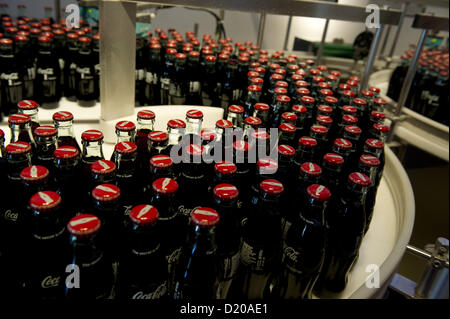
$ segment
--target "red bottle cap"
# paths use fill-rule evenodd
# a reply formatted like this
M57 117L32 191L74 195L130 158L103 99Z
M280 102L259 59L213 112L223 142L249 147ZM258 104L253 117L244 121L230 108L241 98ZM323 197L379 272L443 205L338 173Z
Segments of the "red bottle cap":
M318 135L326 135L328 133L328 129L324 126L319 124L315 124L310 127L310 132L311 132Z
M274 73L271 76L271 80L276 81L280 81L284 79L284 76L280 74Z
M201 130L200 134L203 141L207 141L208 142L213 141L215 140L217 136L215 132L211 130Z
M103 184L94 188L93 192L92 190L92 195L95 200L104 202L106 201L110 201L115 200L120 197L121 193L120 189L116 185L110 184Z
M293 124L287 123L283 123L281 124L280 124L279 128L283 133L292 134L296 132L296 128Z
M374 103L379 105L382 106L386 105L387 103L387 101L381 98L375 98L374 101Z
M340 83L338 87L339 87L339 90L344 90L344 92L347 91L351 90L351 86L345 83Z
M355 116L350 115L346 114L344 116L343 114L342 120L344 123L349 124L354 124L358 123L358 118Z
M47 211L56 207L60 205L61 201L61 198L59 194L55 192L51 191L40 191L33 195L30 199L29 203L31 208L39 212Z
M269 68L273 70L279 69L280 67L280 65L276 63L273 63L269 65Z
M178 184L174 179L168 178L159 178L153 182L152 187L155 192L165 194L171 194L175 193L178 189Z
M256 130L251 133L252 138L260 140L265 140L269 139L270 136L268 132L264 130Z
M238 105L232 105L228 107L228 112L235 113L239 114L244 113L244 108L242 106Z
M382 149L384 147L384 143L381 141L377 139L367 139L364 144L371 148L380 149Z
M83 132L81 137L83 141L87 141L91 142L104 140L103 139L103 134L101 131L97 130L88 130Z
M189 54L190 57L194 57L195 58L200 56L200 52L196 51L190 51Z
M295 84L297 88L307 88L309 85L309 83L305 81L301 80L297 81L296 80Z
M137 113L137 118L139 119L150 120L155 119L155 113L153 111L149 110L142 110Z
M329 114L330 114L334 111L333 110L330 106L326 105L319 105L318 107L318 111L322 113Z
M315 61L311 59L306 59L305 62L307 65L311 66L315 64Z
M186 116L187 118L196 119L201 119L203 118L203 114L202 112L198 110L193 109L188 111L187 110Z
M166 169L170 167L172 167L173 163L172 159L169 156L165 155L154 155L150 160L150 165L154 168L161 168Z
M331 117L329 116L323 115L319 115L316 117L316 121L321 125L331 125L333 121Z
M54 152L54 157L58 159L72 159L78 156L79 154L78 149L72 146L61 146L63 147L58 147Z
M21 141L16 141L18 142L14 142L7 145L5 151L9 154L20 155L25 154L31 152L31 146L29 143Z
M349 106L347 105L342 107L342 110L344 113L353 114L357 113L357 108L353 106Z
M262 86L264 82L264 80L262 78L258 77L254 77L251 79L251 83L254 85Z
M248 86L248 91L253 92L261 92L261 87L257 85L252 84L254 85L252 85Z
M270 108L268 104L264 103L256 103L254 106L255 109L259 111L268 111Z
M72 121L74 117L73 118L73 114L67 111L57 111L59 112L55 112L52 117L54 121L61 122L68 121Z
M319 75L320 73L320 71L316 69L310 69L309 72L310 75L315 76Z
M378 167L380 164L380 160L376 157L372 155L366 154L364 154L360 156L359 163L364 166L369 167Z
M362 131L358 126L352 125L346 125L344 129L346 133L347 133L354 135L361 135Z
M306 162L302 164L301 163L300 169L302 172L308 175L310 175L317 176L322 174L322 170L320 166L314 163L310 162Z
M101 222L99 218L91 214L81 214L72 218L69 222L67 226L68 231L73 235L81 238L88 237L98 232L101 226Z
M337 154L333 153L327 153L326 155L325 153L323 160L328 164L334 166L341 166L344 162L344 158L341 156Z
M4 139L5 133L4 135L4 131L0 129L0 139Z
M337 77L334 75L330 74L326 76L326 80L330 81L332 82L337 81Z
M20 100L17 105L18 109L24 110L28 110L37 109L39 106L40 105L36 102L32 100Z
M373 118L378 119L376 120L381 120L385 119L385 114L382 112L376 111L372 111L370 116Z
M338 99L336 97L332 96L327 96L326 98L325 96L324 102L328 103L329 104L336 104L338 103Z
M46 137L55 136L57 135L57 131L56 127L49 125L43 125L45 126L40 126L35 129L33 133L37 136L42 137Z
M379 123L375 123L373 126L373 127L376 131L384 133L388 133L390 131L390 127L386 125L383 125Z
M358 172L354 172L349 175L348 179L352 184L364 187L370 186L371 182L369 177L366 175L362 173Z
M186 128L186 124L183 120L177 119L171 119L173 120L169 120L167 126L168 124L168 127L173 129Z
M20 176L23 181L30 182L39 181L44 179L48 177L49 175L49 170L43 166L35 165L24 168L21 172Z
M312 81L315 82L324 82L325 80L323 77L319 76L313 76Z
M246 118L245 117L244 123L253 127L257 127L261 125L262 124L262 120L259 118L254 116L250 116Z
M187 58L186 54L182 53L176 53L176 55L175 55L177 60L186 60L186 56Z
M206 61L210 62L214 62L216 61L216 57L212 55L208 55L207 57L206 55Z
M367 101L365 99L359 98L355 98L351 101L355 104L359 106L365 106L367 105Z
M345 149L351 149L352 147L352 143L349 141L343 138L336 138L334 142L334 146L337 147Z
M308 96L302 96L301 98L301 102L304 104L313 104L315 101L316 100L312 97Z
M13 114L11 115L10 115L8 120L9 124L13 124L18 125L26 124L31 122L31 117L25 114Z
M219 221L219 215L216 210L213 209L208 207L198 207L193 210L191 214L191 221L196 225L200 227L212 227L216 225Z
M233 147L236 151L247 152L248 152L251 147L251 146L248 142L240 140L233 142Z
M317 146L317 140L311 137L305 136L299 139L298 144L299 145L303 147L307 147L312 148Z
M354 98L356 96L355 92L354 92L350 90L346 90L341 94L350 98Z
M132 131L136 129L136 125L133 122L129 121L119 121L115 126L116 130L126 132Z
M49 32L45 32L41 34L44 34L38 38L38 42L43 43L50 43L51 41L51 37L49 36L44 36L47 35L53 34Z
M368 90L362 90L361 93L364 97L366 97L370 98L374 96L374 92L372 92Z
M279 96L285 96L287 93L287 89L285 88L280 87L276 87L274 90L274 92L277 96L278 94L277 99L278 97Z
M326 82L320 82L318 85L320 95L325 96L332 96L334 94L332 90L330 89L330 85Z
M222 175L227 175L236 173L237 169L237 167L234 163L226 161L223 161L216 163L214 167L216 173L218 173Z
M261 174L275 174L278 169L278 163L270 158L262 158L257 161L257 166L260 173Z
M162 142L168 140L169 136L167 132L163 131L153 131L149 133L147 137L151 142Z
M135 143L127 141L122 141L124 142L120 142L115 145L115 151L119 153L120 154L128 154L133 153L137 151L137 147Z
M354 87L358 86L358 82L357 81L349 80L345 83L352 87Z
M107 160L98 160L91 165L91 172L95 174L101 174L101 175L105 174L105 175L113 173L116 169L116 166L114 162Z
M331 196L331 191L330 193L329 189L322 185L317 184L313 184L313 185L308 186L307 191L308 196L311 198L324 202L329 200Z
M141 204L134 207L132 209L130 213L129 217L132 222L137 225L144 226L150 225L157 221L159 217L159 213L158 211L154 206L150 205Z
M376 93L380 93L380 89L376 87L371 86L370 88L369 86L369 91Z
M295 105L292 107L292 111L296 113L297 114L305 114L307 112L307 108L301 105Z
M361 81L360 77L356 76L350 76L350 81L359 82Z
M232 128L233 126L232 122L228 120L223 119L216 121L216 127L223 129L228 128Z
M249 78L258 77L259 75L259 73L254 71L250 71L247 73L247 77Z
M283 156L290 157L296 156L295 155L296 151L295 150L292 146L288 145L279 145L278 148L278 153Z
M230 201L238 197L239 193L238 189L234 186L230 184L227 184L223 183L214 187L213 192L214 195L216 199L219 199L225 201Z
M288 84L286 81L277 81L275 84L276 87L287 88L288 88L289 85Z
M265 180L260 183L260 190L264 193L270 195L277 195L282 193L284 189L284 187L281 182L278 181L274 179L268 179L266 180Z
M185 150L186 154L194 156L200 156L205 153L205 148L201 145L194 144L190 144L185 147Z
M282 115L282 119L285 121L292 123L296 123L297 119L297 115L295 113L291 112L284 112Z

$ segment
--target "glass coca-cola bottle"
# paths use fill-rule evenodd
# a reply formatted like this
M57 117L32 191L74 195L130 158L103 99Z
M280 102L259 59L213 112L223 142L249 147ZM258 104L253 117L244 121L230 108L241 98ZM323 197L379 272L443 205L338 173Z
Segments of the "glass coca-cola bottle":
M253 116L249 116L244 119L243 136L244 140L250 140L250 137L252 133L260 128L262 124L262 120L259 118Z
M160 81L162 72L161 49L161 45L158 43L151 43L150 48L150 57L149 61L144 61L145 68L146 72L145 77L145 94L146 100L149 105L157 105L161 104L161 85Z
M122 202L125 206L136 205L143 195L144 190L142 186L142 180L137 175L137 148L136 144L126 141L116 143L114 153L114 162L117 169L116 174L117 184L122 192Z
M19 64L20 62L15 55L13 45L13 40L8 38L2 38L0 41L0 95L1 99L0 118L2 113L6 115L12 114L17 112L17 103L24 98L24 81L23 67Z
M296 123L294 124L296 127L296 131L295 138L293 138L297 141L301 136L307 135L308 131L305 125L305 121L307 116L308 109L304 106L296 104L292 107L291 111L296 115Z
M28 115L31 119L31 130L34 135L34 131L39 125L38 112L39 104L36 102L32 100L21 100L23 101L19 101L17 105L18 113L24 114Z
M197 144L197 145L201 144L201 134L203 118L203 113L198 110L193 109L186 112L186 127L185 134L182 142L186 145L193 144Z
M121 265L119 292L121 299L159 299L166 298L168 293L167 286L167 263L162 252L160 234L158 233L159 217L159 212L154 206L148 205L138 205L131 210L126 230L126 242L124 246L123 261Z
M299 172L301 164L308 162L314 162L319 159L319 155L317 149L317 144L318 146L317 140L311 137L307 136L302 136L298 141L298 145L295 156L294 163L297 167Z
M175 180L168 177L162 177L155 180L152 184L152 193L149 197L150 203L158 208L159 212L159 218L158 222L159 234L161 242L161 251L165 257L167 263L166 270L167 288L169 295L173 295L175 284L175 268L178 263L182 248L186 241L187 231L187 220L184 215L178 212L179 206L178 196L177 194L179 189L178 184Z
M146 84L145 79L146 75L145 68L147 48L146 49L147 39L140 37L136 37L136 53L135 58L136 62L135 71L135 105L146 105L145 96L145 88Z
M155 115L153 111L149 110L142 110L137 113L137 122L136 131L135 142L138 148L138 155L137 162L138 160L139 170L140 174L148 174L148 163L150 158L149 149L149 135L154 129Z
M329 213L326 217L326 222L329 226L325 261L319 280L320 284L318 287L322 287L329 291L336 292L342 291L347 284L349 272L359 255L359 250L364 233L366 216L365 211L365 200L367 189L370 185L370 179L364 174L357 172L353 172L348 177L346 187L341 190L339 198L330 203Z
M230 105L228 108L227 117L226 119L231 122L232 122L233 126L233 128L243 128L244 120L244 109L242 106L238 105Z
M187 79L186 104L191 105L202 105L202 97L201 92L202 88L201 85L202 75L200 61L199 63L200 53L197 51L190 51L186 67L187 75Z
M201 105L208 106L219 106L218 92L217 88L219 79L219 73L216 69L216 56L212 55L208 55L205 59L205 65L203 66L201 88Z
M87 37L81 37L78 39L79 45L77 57L76 64L77 65L75 74L76 88L76 96L80 105L85 106L93 106L98 98L98 93L99 93L96 89L95 77L96 73L95 68L95 63L91 43L91 38Z
M58 103L62 94L60 85L61 83L60 78L60 67L59 62L52 50L52 37L41 36L38 38L39 44L39 48L36 63L36 72L35 87L36 99L43 107L47 106L53 109Z
M272 112L271 123L271 127L277 127L281 124L282 120L282 114L289 111L291 108L290 104L291 102L291 98L285 95L278 95L276 99L276 104L273 105Z
M353 125L347 125L344 129L343 134L343 138L351 142L353 146L352 151L351 155L350 153L350 158L348 159L349 165L353 165L357 160L356 156L360 153L362 145L360 137L361 137L362 131L360 127Z
M374 207L376 203L376 195L380 180L378 178L378 171L380 164L380 160L376 157L372 155L366 154L362 154L359 159L359 163L358 167L360 171L369 177L371 182L370 186L368 187L365 202L366 224L364 231L364 235L368 231L373 214Z
M53 178L54 162L54 152L57 147L57 129L53 126L48 125L40 126L34 130L34 135L36 142L36 161L35 159L36 164L44 166L51 171L51 175Z
M170 81L168 96L169 97L168 104L171 105L186 105L187 88L188 90L187 83L187 77L186 58L186 54L182 53L177 53L176 58L174 64L174 72Z
M316 140L318 144L316 151L319 158L321 158L328 148L328 129L324 126L319 124L315 124L310 127L310 133L309 131L310 136Z
M73 126L73 118L74 120L73 114L67 111L58 111L53 114L53 122L54 126L58 129L58 134L57 143L58 147L65 146L70 146L75 147L81 154L81 149L74 135Z
M78 50L78 35L75 33L67 33L66 37L64 55L64 67L63 71L64 81L63 79L64 85L63 89L64 91L64 96L69 100L75 100L76 90L76 74Z
M228 296L228 291L233 280L236 275L239 264L240 251L241 247L241 232L239 212L237 206L237 200L239 193L238 189L234 185L222 183L215 186L213 190L213 198L214 202L213 207L220 213L220 222L216 229L217 253L219 262L216 295L216 299L224 299Z
M184 144L183 138L185 133L186 128L186 124L183 120L179 119L173 119L168 121L167 126L167 131L169 135L168 148L168 155L170 156L174 163L175 174L178 176L180 172L181 168L182 156L182 152Z
M312 299L312 290L322 268L325 256L326 236L326 230L324 220L326 207L331 195L330 191L323 185L313 184L308 187L306 200L297 213L299 217L289 230L283 243L282 258L282 266L274 281L271 296L275 298L290 299Z
M175 48L167 48L166 51L163 68L161 76L161 100L160 104L165 105L169 104L169 92L171 84L171 81L174 75L175 71L175 56L177 52Z
M362 153L372 155L378 158L380 162L378 169L377 178L377 182L378 184L381 179L385 163L384 144L382 141L375 139L367 139L365 142Z
M210 300L216 298L216 283L218 271L217 269L218 265L216 237L216 226L219 221L219 214L214 209L206 207L198 207L193 210L190 218L191 222L188 242L183 251L180 257L180 261L176 271L176 281L174 295L174 299L195 300Z
M285 188L279 181L272 179L261 181L258 199L253 203L247 219L243 220L243 242L240 254L240 264L236 278L233 282L230 291L230 297L244 299L261 299L266 296L268 292L272 274L278 270L281 244L279 201L281 194Z
M261 87L253 84L247 87L247 92L246 96L242 98L242 103L244 106L245 111L244 113L245 117L251 116L254 112L254 105L260 101L262 91Z
M24 85L23 98L28 99L34 99L34 83L35 77L34 58L34 54L31 48L31 45L28 37L29 33L26 31L28 35L19 35L19 34L15 36L16 52L17 59L21 65L23 69L23 83Z
M270 116L270 108L268 104L259 102L254 104L254 110L252 116L260 118L262 122L261 128L268 128Z
M59 146L54 152L54 174L55 184L57 188L57 192L64 200L64 207L66 218L63 222L67 222L70 217L80 209L82 204L79 199L82 195L81 181L82 182L81 176L80 154L76 148L72 146Z
M321 181L323 185L327 187L333 194L337 194L343 177L344 171L344 159L341 155L334 153L326 153L323 157L322 164L323 172Z
M32 218L31 231L31 242L28 249L24 254L28 256L28 262L34 265L24 273L27 278L26 287L32 297L42 299L62 299L65 286L66 268L66 263L69 252L67 245L67 234L65 230L65 220L61 205L61 197L58 193L51 191L42 191L35 194L30 198L29 203Z
M83 132L81 138L83 147L81 155L81 162L83 175L85 179L89 178L91 171L91 165L96 161L104 159L103 148L103 132L96 130L88 130Z
M99 236L103 231L103 225L101 221L97 216L90 214L79 214L71 219L67 225L67 229L70 235L71 255L70 263L67 268L72 273L78 272L79 276L78 287L76 279L66 285L64 294L66 299L79 300L84 300L105 299L114 297L114 292L113 288L114 280L114 275L112 266L106 259L101 248L98 243Z
M34 158L36 154L36 143L33 136L31 129L31 119L28 115L22 114L13 114L8 117L8 122L10 129L11 136L10 137L10 143L21 141L29 143L32 147L33 157Z

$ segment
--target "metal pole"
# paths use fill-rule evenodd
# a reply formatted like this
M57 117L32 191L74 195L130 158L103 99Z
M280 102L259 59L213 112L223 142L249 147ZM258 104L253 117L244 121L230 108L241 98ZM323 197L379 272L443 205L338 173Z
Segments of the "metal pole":
M380 24L375 34L373 41L372 41L367 63L363 76L361 83L360 90L365 90L367 87L370 75L372 70L373 64L375 60L378 47L384 27L384 26Z
M55 0L56 16L56 23L60 24L61 12L61 1L59 0Z
M329 19L326 19L325 25L323 31L321 42L318 50L316 60L316 64L319 66L322 55L325 42L325 40L329 24Z
M390 51L388 55L391 59L392 58L397 42L399 37L402 26L407 10L409 3L405 3L403 6L399 22L397 28L392 44Z
M424 29L421 34L416 50L410 65L406 76L401 89L396 107L395 114L394 118L392 121L391 126L390 133L387 139L387 143L391 142L394 137L394 132L397 122L395 118L400 115L403 107L408 95L414 76L416 72L419 58L429 30Z
M287 51L288 40L289 38L292 21L293 16L289 16L287 28L286 33L285 39L283 47L284 52L285 51Z
M261 13L259 23L257 39L257 45L261 47L262 47L262 43L264 32L265 25L266 15L265 13Z
M414 255L424 259L426 260L430 260L432 258L432 254L426 251L416 247L409 245L406 246L408 252Z
M385 32L385 36L380 50L380 54L378 55L383 56L384 56L384 52L386 47L387 41L388 40L391 29L391 25L388 25L386 30Z

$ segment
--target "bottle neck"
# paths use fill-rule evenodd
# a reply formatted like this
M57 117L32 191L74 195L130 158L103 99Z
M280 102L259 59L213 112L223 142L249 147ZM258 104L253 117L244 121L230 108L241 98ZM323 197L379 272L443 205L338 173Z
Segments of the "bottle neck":
M71 172L74 174L77 172L75 171L79 163L79 159L80 158L76 157L72 159L61 159L55 158L55 166L58 171L63 172Z
M38 122L38 109L23 109L25 110L20 110L19 109L20 113L27 115L31 118L31 122L39 123Z
M135 166L137 156L136 152L135 152L131 154L123 154L116 152L115 153L115 157L116 171L117 177L132 177L136 169L136 164Z
M82 159L83 158L85 158L92 157L100 159L104 159L103 149L102 148L103 140L99 140L101 141L96 141L92 142L88 141L83 141Z
M7 159L8 163L7 167L8 177L10 181L20 182L20 174L23 169L27 167L32 165L31 160L31 153L25 153L27 154L15 155L11 154L7 154Z
M34 138L31 131L31 127L30 123L26 124L14 124L10 125L11 138L10 143L16 142L19 141L23 141L27 142L31 144L35 144Z
M61 217L59 209L55 209L54 211L48 212L41 212L33 211L33 227L32 231L34 239L43 240L49 240L54 239L60 236L64 233L65 227L64 223Z
M55 126L58 130L58 137L70 137L75 138L73 128L73 121L69 121L59 122L57 121L53 124L55 124Z
M325 202L320 202L319 200L311 199L313 198L308 198L305 204L305 208L300 211L300 218L306 222L306 223L315 225L316 226L324 225L324 219L325 215L324 214L326 207L327 203Z
M37 155L39 159L44 159L53 158L53 153L56 149L56 136L49 136L51 137L46 136L42 137L38 136L36 137Z
M170 128L169 126L168 131L169 136L169 140L168 144L171 145L178 145L181 140L185 132L185 129L183 128Z
M186 118L186 130L185 134L188 135L190 134L199 135L200 137L202 126L203 119L198 119Z
M151 200L151 204L158 208L159 215L159 219L162 221L173 219L177 215L178 209L176 201L176 193L170 194L162 194L155 192Z
M136 132L135 130L129 131L124 131L116 130L116 137L117 135L116 143L124 142L125 141L134 143L135 139Z
M216 244L215 227L200 227L196 225L193 225L189 251L190 251L192 255L210 255L214 254L217 248Z
M148 256L156 254L160 248L160 242L158 234L157 236L156 222L151 225L141 226L134 224L130 225L129 242L129 247L131 254L138 256Z
M154 129L154 124L155 120L154 119L148 120L150 119L138 119L137 122L137 131L142 130L146 130L153 131Z
M70 242L73 248L73 253L76 260L82 261L85 263L90 263L94 262L98 260L102 257L102 252L97 245L97 239L96 235L92 235L85 238L79 238L75 236L70 236Z

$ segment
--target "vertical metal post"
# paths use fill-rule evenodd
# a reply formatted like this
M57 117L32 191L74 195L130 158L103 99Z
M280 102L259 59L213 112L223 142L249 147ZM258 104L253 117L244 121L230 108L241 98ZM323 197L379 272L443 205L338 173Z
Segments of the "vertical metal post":
M397 28L392 44L390 51L388 56L391 58L392 57L398 40L401 30L402 26L407 10L409 3L405 3L403 6L402 11Z
M416 50L410 65L406 76L401 89L396 107L395 113L395 117L398 117L401 113L403 107L408 95L414 76L416 72L419 58L429 30L424 29L421 34ZM390 134L387 139L388 143L392 141L394 137L394 132L397 122L394 118L391 124Z
M382 56L384 56L384 52L387 44L387 41L389 37L391 29L391 25L388 25L384 33L385 33L384 39L381 47L379 55Z
M265 13L261 13L259 23L257 39L257 45L261 47L262 47L262 43L263 39L265 25L266 15Z
M379 28L378 28L372 41L366 67L363 76L361 83L360 90L365 90L367 87L369 79L376 56L377 51L381 37L384 27L384 26L380 24Z
M322 37L320 45L318 49L316 60L316 65L319 65L320 63L321 58L323 53L324 43L325 45L325 40L329 24L329 19L326 19L325 25L323 31Z
M55 0L56 16L56 23L60 24L61 12L61 1L59 0Z
M289 50L287 48L289 36L290 35L290 31L292 23L293 16L289 16L287 27L285 38L284 44L283 46L283 50L285 51Z
M134 114L135 78L136 32L136 3L132 3L110 0L99 1L99 21L100 43L100 65L101 69L100 80L101 104L101 120L109 121ZM105 134L105 142L107 137Z

